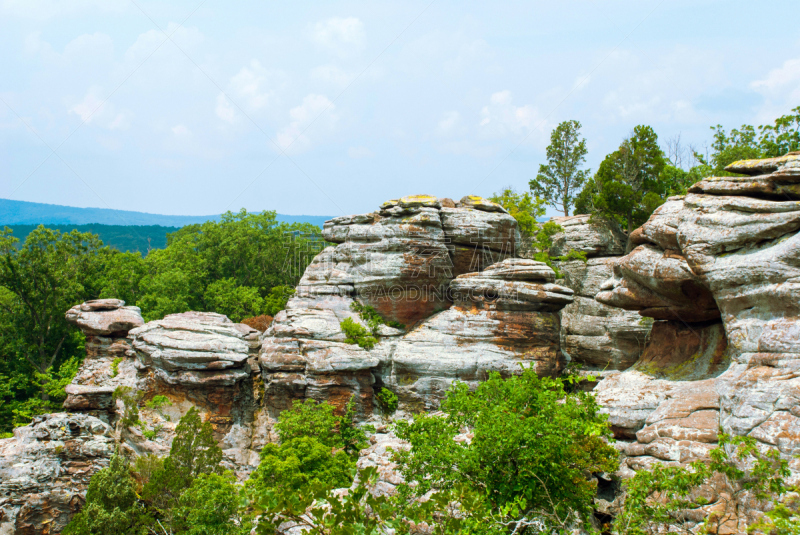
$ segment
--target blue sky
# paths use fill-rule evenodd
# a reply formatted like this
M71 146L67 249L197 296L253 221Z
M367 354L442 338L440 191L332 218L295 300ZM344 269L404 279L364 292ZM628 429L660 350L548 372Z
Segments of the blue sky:
M386 199L419 192L457 199L467 194L489 195L507 184L524 190L543 160L550 130L563 119L580 119L589 148L588 167L595 167L638 124L651 124L664 142L680 134L682 143L702 149L710 140L709 126L769 122L800 104L800 35L795 28L800 8L795 1L690 0L474 2L441 0L292 2L258 2L107 0L0 0L0 197L37 202L200 216L244 208L294 214L338 215L371 211Z

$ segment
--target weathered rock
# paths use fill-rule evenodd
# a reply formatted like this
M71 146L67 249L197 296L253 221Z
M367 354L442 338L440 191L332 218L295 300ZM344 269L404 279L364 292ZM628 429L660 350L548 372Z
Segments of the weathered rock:
M612 275L616 257L591 258L586 262L581 261L559 262L558 267L565 276L559 282L575 291L574 301L561 310L562 348L572 360L580 364L587 370L624 370L637 361L643 352L652 322L633 311L627 311L599 303L594 298L600 290L600 286Z
M75 325L87 334L110 336L119 335L124 336L129 331L144 324L139 307L124 306L125 302L117 299L102 299L87 302L71 308L66 314L67 321Z
M542 375L556 375L563 365L559 345L559 320L557 311L572 300L572 290L546 281L554 280L554 273L543 263L520 259L509 259L488 268L485 272L461 275L451 282L450 287L454 302L451 308L426 320L396 343L388 362L382 362L385 370L382 380L400 397L401 407L414 410L435 408L455 379L475 385L495 371L507 376L518 371L521 364L532 366ZM501 279L505 275L512 280Z
M553 245L550 250L550 256L562 256L572 251L583 252L592 257L618 256L624 254L627 238L615 223L599 217L586 214L562 217L555 217L550 220L565 229L553 236Z
M30 425L15 429L13 438L0 440L0 534L39 534L60 533L70 519L82 506L90 478L97 471L107 465L114 450L113 432L107 424L89 415L56 413L35 417Z
M124 307L124 301L113 299L105 299L91 301L75 306L66 313L67 321L74 324L86 334L86 356L79 371L71 383L66 388L67 398L63 405L66 410L90 412L101 419L108 419L107 411L112 411L112 396L115 389L121 385L135 387L137 382L132 348L129 341L126 337L130 329L138 327L144 323L138 307Z
M251 375L246 359L256 354L259 346L259 332L243 324L234 324L226 317L217 313L187 312L167 316L161 320L151 322L130 332L133 347L139 359L140 365L151 369L158 379L168 384L189 387L199 387L217 385L230 386Z
M561 283L575 291L575 300L561 311L562 347L570 359L595 375L599 372L626 369L640 357L650 330L650 323L634 312L629 312L597 302L594 298L600 291L602 284L612 276L616 260L624 253L627 239L616 224L603 218L579 215L575 216L552 218L565 230L553 236L553 246L550 251L551 256L563 256L572 251L584 252L589 260L585 262L579 260L555 262L564 277Z
M625 455L625 470L640 470L658 461L684 463L703 456L716 445L718 425L724 432L754 438L765 446L777 447L797 476L800 466L794 457L798 452L800 401L800 287L796 281L800 275L800 208L793 194L800 171L800 155L794 154L779 158L734 163L727 169L752 176L709 178L693 186L685 197L674 197L656 210L649 220L629 237L636 248L615 265L614 277L606 283L596 299L602 303L623 307L653 318L676 318L683 321L655 322L648 346L639 362L627 370L610 376L596 386L597 398L609 414L617 435L625 440L617 445ZM760 510L760 504L741 503L744 517Z

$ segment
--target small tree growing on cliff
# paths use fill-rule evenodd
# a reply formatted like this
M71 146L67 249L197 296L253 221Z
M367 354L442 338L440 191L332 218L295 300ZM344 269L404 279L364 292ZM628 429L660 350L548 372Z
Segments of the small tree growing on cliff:
M561 211L568 217L571 208L574 204L576 195L580 191L589 175L589 170L581 169L584 164L587 151L585 138L580 137L581 123L575 120L568 120L560 123L551 133L551 142L546 150L548 163L540 165L537 176L529 182L530 189L538 197L544 199L546 203Z
M753 512L763 511L768 501L781 497L786 491L785 479L790 475L787 461L782 459L777 449L762 450L753 437L734 437L720 433L719 447L709 452L710 462L698 461L690 463L688 467L656 465L650 470L640 470L627 484L627 492L622 512L614 519L613 533L639 535L675 532L714 534L736 532L775 533L796 533L796 531L772 531L783 520L780 515L770 515L748 527L755 520ZM744 509L745 502L750 502L750 512ZM697 524L701 524L699 532L695 529Z
M481 515L489 511L508 517L506 526L520 525L523 520L539 517L552 530L564 529L575 521L576 514L587 524L591 516L597 484L586 477L588 473L613 472L618 468L618 453L606 441L610 434L605 415L600 414L600 408L591 393L580 391L569 392L565 387L577 379L539 377L533 368L526 368L522 374L505 379L495 372L473 391L464 383L455 383L442 404L446 416L418 414L412 422L399 421L396 425L397 436L411 444L411 449L396 452L396 461L406 483L399 487L400 496L410 498L421 497L431 490L456 493L462 499L482 502L474 511ZM471 436L464 440L455 440L466 429Z

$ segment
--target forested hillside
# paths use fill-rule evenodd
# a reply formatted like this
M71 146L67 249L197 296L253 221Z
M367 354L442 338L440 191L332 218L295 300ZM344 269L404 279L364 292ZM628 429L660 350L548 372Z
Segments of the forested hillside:
M273 315L282 308L307 265L322 245L319 228L312 225L278 223L274 212L252 213L224 213L221 220L186 226L167 235L165 248L151 250L145 257L140 251L124 252L107 244L96 234L75 229L67 232L40 226L29 232L23 242L9 230L0 231L0 433L8 433L14 426L27 424L34 415L58 410L65 396L64 387L72 378L85 354L83 335L65 322L64 313L72 306L91 299L111 297L125 300L127 304L139 306L148 321L169 314L191 310L220 312L235 321L264 314Z
M68 233L74 230L80 233L90 233L98 236L105 245L123 252L138 252L145 256L152 249L163 249L167 243L167 235L177 231L180 227L167 227L155 225L145 226L135 225L131 226L94 224L74 225L67 224L61 225L45 224L46 228L57 230L63 233ZM18 239L23 244L27 237L39 225L8 225L14 237Z

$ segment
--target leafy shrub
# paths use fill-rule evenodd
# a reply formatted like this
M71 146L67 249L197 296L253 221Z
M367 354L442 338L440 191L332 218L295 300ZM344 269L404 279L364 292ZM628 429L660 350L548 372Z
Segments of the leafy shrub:
M129 466L118 453L112 457L109 467L101 470L92 477L86 496L86 502L82 510L74 516L62 533L66 535L142 535L148 533L153 520L139 502L132 481Z
M121 357L117 357L113 359L111 366L111 377L114 378L118 376L119 372L119 364L122 362L123 358Z
M235 477L230 471L223 474L212 473L199 475L179 498L173 516L172 529L174 533L184 535L233 535L237 534L246 535L250 533L250 528L239 515L240 493Z
M705 519L701 533L719 533L722 527L736 525L746 531L746 524L740 504L746 499L759 501L763 511L771 498L781 504L781 497L786 491L785 479L790 475L787 460L781 459L778 449L762 451L753 437L733 437L720 433L718 447L709 453L711 462L695 461L687 467L656 465L650 470L641 470L627 482L627 493L622 513L614 519L614 533L638 535L662 533L673 528L688 531L689 513L709 504L702 487L713 486L720 494L720 503L709 512L699 511ZM754 527L767 528L764 532L769 533L776 527L773 519L768 516ZM778 512L772 515L780 522L783 515ZM780 533L796 533L796 531L777 532Z
M367 324L374 335L377 335L377 331L381 325L386 325L397 329L404 330L406 326L401 323L393 320L388 322L372 307L368 305L365 305L357 301L353 301L350 306L351 310L357 312L362 320Z
M266 444L261 453L261 462L251 477L251 483L263 488L277 489L288 492L306 489L311 486L322 485L328 488L348 487L352 481L350 473L356 464L342 449L333 454L331 447L312 437L298 437L278 444Z
M176 429L176 435L173 440L169 455L160 468L153 472L142 490L142 498L153 508L171 522L171 511L181 495L200 474L221 473L222 452L213 437L213 430L209 422L203 422L196 408L192 407L181 419Z
M495 372L473 392L463 383L454 383L442 404L446 416L421 414L411 422L400 421L395 424L397 436L411 443L411 450L395 452L395 459L406 483L399 487L399 494L409 499L435 489L459 494L482 503L481 510L471 511L469 515L505 515L516 508L519 516L515 519L538 517L553 530L564 529L578 517L586 524L591 516L596 484L586 477L588 473L616 471L618 464L618 452L606 442L612 434L592 394L581 391L568 392L565 386L575 382L574 378L539 378L533 368L526 368L521 375L505 379ZM466 428L473 434L471 441L457 442L453 439Z
M274 316L280 311L284 310L290 298L294 295L295 291L292 287L284 285L272 287L269 293L264 299L264 304L263 313L269 316Z
M374 348L377 342L377 339L366 328L352 320L352 318L347 318L340 323L340 327L346 336L345 343L356 344L360 347L368 350Z
M134 390L131 386L120 385L113 391L112 399L115 403L118 400L123 402L123 412L121 420L122 426L128 428L135 426L142 426L143 424L140 419L139 407L138 404L141 399L142 393Z
M390 390L384 387L382 387L376 396L379 405L384 412L390 414L394 413L398 407L398 398L396 394Z

